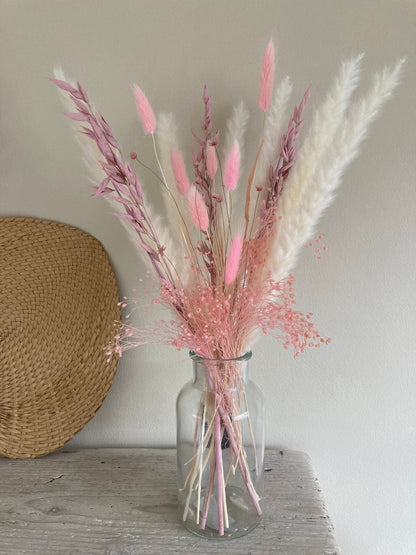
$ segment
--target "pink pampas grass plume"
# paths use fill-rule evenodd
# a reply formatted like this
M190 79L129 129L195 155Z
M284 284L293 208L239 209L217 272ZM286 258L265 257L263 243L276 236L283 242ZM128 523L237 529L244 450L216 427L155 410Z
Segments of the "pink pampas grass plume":
M216 153L216 150L214 145L210 143L208 143L206 149L206 161L207 173L212 180L215 176L218 168L218 161Z
M146 134L153 134L156 128L156 119L154 115L153 111L147 98L141 89L138 85L134 84L133 86L135 99L137 108L144 132Z
M224 175L224 186L230 190L234 190L237 186L239 176L240 162L240 149L239 144L236 139L233 144L227 157L225 166Z
M187 174L185 165L181 151L174 147L171 150L171 163L172 169L175 179L177 186L179 192L183 195L187 194L190 184Z
M268 44L263 57L260 79L260 88L258 102L259 108L265 113L271 104L275 67L275 53L273 40L271 39Z
M242 251L243 241L241 235L237 234L233 239L231 245L229 253L227 258L225 272L225 285L227 286L233 283L235 279L237 274Z
M196 227L203 231L207 230L209 226L209 220L207 208L205 203L201 195L193 185L189 191L188 202L189 210L191 218L193 222Z

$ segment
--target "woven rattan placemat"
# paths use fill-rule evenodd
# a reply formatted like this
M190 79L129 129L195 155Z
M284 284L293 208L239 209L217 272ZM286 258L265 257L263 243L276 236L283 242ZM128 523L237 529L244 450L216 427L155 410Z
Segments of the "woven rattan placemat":
M100 242L90 235L71 226L50 221L28 218L0 218L0 455L12 458L31 458L46 454L60 447L85 426L102 404L114 378L117 362L116 356L108 363L104 348L115 334L114 321L120 319L119 294L114 274L108 258Z

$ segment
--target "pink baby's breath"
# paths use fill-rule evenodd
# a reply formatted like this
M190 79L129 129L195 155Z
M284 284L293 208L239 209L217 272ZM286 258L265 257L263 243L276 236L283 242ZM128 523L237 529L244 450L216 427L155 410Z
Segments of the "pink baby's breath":
M176 288L168 284L161 289L161 296L154 298L151 302L154 306L181 307L181 319L161 320L154 328L148 329L136 328L129 324L123 324L112 348L115 354L137 346L150 343L163 343L174 346L178 349L189 349L207 358L218 358L218 353L226 353L223 358L234 358L241 355L241 350L248 336L258 329L280 340L285 348L293 347L295 357L304 352L306 348L330 343L330 339L322 337L311 320L311 315L295 310L294 278L291 274L286 280L279 282L269 280L256 288L247 287L236 289L236 303L231 294L209 286L197 285L190 289ZM134 306L134 299L122 301L129 314Z

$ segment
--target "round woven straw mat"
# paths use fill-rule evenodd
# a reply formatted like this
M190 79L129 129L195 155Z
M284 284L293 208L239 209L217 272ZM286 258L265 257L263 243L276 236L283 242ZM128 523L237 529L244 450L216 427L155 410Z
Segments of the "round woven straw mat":
M0 455L12 458L31 458L44 455L60 447L74 436L92 418L103 402L115 375L117 357L108 362L104 349L115 334L114 321L120 319L119 296L115 277L107 256L100 242L88 234L70 226L54 222L29 218L0 218Z

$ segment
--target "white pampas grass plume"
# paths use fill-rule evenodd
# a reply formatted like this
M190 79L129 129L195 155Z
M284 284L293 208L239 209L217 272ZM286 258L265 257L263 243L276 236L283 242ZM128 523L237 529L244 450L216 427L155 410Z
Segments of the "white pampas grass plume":
M398 84L401 71L405 60L401 58L394 67L385 67L381 72L374 75L370 89L366 96L353 104L349 112L344 115L342 124L331 146L312 179L302 187L302 193L296 204L292 202L284 204L286 188L282 196L282 210L277 233L274 239L273 278L279 280L283 279L295 265L300 248L309 240L313 233L316 224L323 212L333 199L334 193L348 164L358 155L360 146L366 134L368 128L379 112L382 106L392 94Z
M276 90L273 97L272 103L266 114L263 137L264 141L256 169L254 182L256 186L265 187L268 178L270 166L277 161L280 151L280 145L288 102L292 91L292 85L288 76L286 76L279 85Z
M342 63L339 73L336 78L323 103L314 113L311 125L300 150L298 157L291 171L285 186L285 194L282 200L282 215L296 205L303 192L308 186L316 171L331 145L342 123L352 95L358 84L361 64L363 53L356 57Z
M372 81L372 85L367 96L354 104L348 116L345 120L344 125L334 147L335 151L340 152L346 164L352 161L358 154L358 148L365 137L368 127L377 116L382 105L392 96L394 89L398 86L403 67L405 63L406 59L402 57L392 68L387 66L380 72L375 74Z

